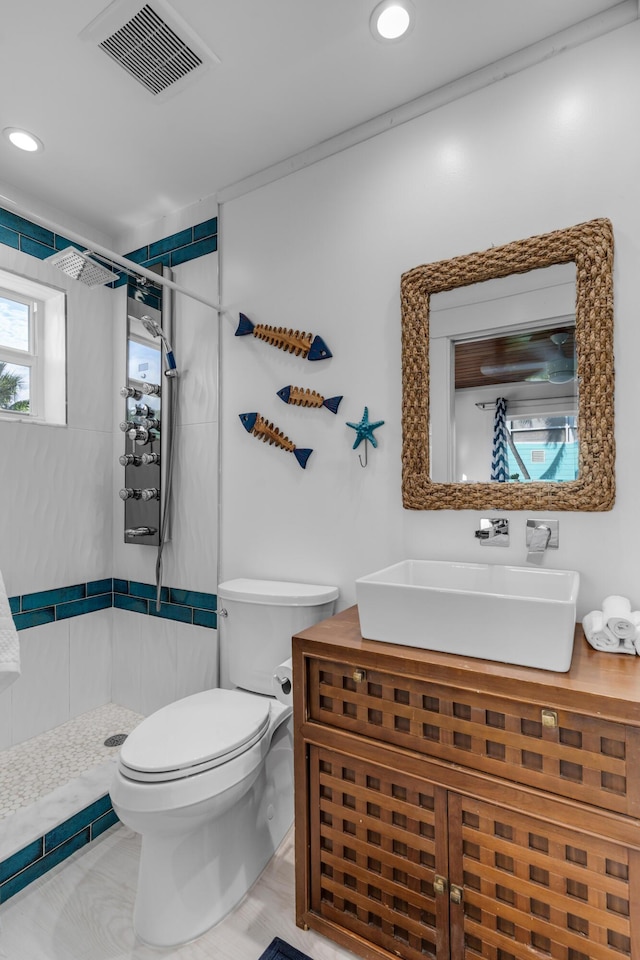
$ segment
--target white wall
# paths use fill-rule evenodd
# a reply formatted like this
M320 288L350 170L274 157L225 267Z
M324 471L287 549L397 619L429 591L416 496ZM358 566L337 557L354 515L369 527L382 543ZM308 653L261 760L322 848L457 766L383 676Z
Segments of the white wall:
M600 217L612 219L615 236L615 308L617 500L611 513L560 514L560 546L546 564L581 571L580 617L610 593L623 593L640 606L640 570L629 547L640 535L637 487L638 472L636 359L640 351L638 257L640 242L639 134L637 124L639 22L612 33L223 205L221 213L222 296L255 321L322 334L335 357L312 364L247 337L235 338L231 320L222 324L222 576L268 576L339 584L342 607L354 602L354 578L407 556L524 563L526 512L511 513L511 545L497 559L472 536L482 514L474 511L405 512L401 504L401 390L399 281L402 273L416 265L482 249ZM244 431L237 414L255 409L275 422L297 445L315 448L306 471L302 471L289 454L259 442ZM286 384L312 387L326 396L345 393L338 415L283 405L274 392ZM355 435L344 423L359 420L366 403L372 420L385 419L364 471L351 447Z

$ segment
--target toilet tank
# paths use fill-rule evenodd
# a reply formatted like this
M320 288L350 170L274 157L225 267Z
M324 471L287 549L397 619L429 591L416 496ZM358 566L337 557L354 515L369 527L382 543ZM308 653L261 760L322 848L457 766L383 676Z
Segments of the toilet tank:
M273 691L272 678L276 667L291 656L291 638L295 633L332 615L339 592L337 587L284 581L244 579L234 579L218 585L218 627L228 662L229 678L233 685L254 692L272 695Z

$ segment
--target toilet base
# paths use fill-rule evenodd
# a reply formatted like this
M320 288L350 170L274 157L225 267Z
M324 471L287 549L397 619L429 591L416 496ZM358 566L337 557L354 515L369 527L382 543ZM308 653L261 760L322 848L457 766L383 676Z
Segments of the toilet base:
M174 946L197 938L225 917L248 891L275 852L293 821L293 765L291 719L276 730L264 761L248 789L246 782L219 798L225 811L216 816L215 812L192 830L163 831L161 836L150 832L143 834L137 895L134 913L134 929L139 938L148 944L159 947ZM198 809L193 809L194 821L198 819Z

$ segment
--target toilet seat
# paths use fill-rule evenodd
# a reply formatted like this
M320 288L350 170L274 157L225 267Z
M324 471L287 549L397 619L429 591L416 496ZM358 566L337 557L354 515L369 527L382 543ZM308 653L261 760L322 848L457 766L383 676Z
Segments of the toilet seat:
M196 694L170 704L144 720L129 736L122 746L118 764L121 774L128 779L140 782L163 782L187 778L220 765L245 752L262 738L270 723L271 699L238 690L215 689Z

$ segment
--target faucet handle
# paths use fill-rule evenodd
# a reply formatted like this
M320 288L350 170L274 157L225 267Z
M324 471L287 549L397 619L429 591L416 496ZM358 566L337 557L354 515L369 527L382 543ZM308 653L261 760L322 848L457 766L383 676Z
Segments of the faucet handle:
M484 518L480 520L480 527L475 531L474 536L481 541L481 545L502 546L509 546L509 520L506 518Z
M533 540L545 539L540 537L540 527L543 528L541 532L544 534L546 528L550 532L544 548L558 548L559 544L559 521L556 519L541 519L529 518L526 522L526 546L529 547Z

